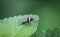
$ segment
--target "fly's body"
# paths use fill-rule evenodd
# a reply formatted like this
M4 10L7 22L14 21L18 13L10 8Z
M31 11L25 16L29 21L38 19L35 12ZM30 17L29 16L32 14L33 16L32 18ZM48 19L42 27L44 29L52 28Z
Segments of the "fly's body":
M34 20L34 18L29 16L26 18L21 19L22 24L29 23Z

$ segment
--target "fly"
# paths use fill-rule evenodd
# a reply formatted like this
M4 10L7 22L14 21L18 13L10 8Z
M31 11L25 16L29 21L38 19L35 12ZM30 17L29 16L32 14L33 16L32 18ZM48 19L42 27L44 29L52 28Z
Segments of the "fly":
M22 24L29 23L34 20L33 17L26 17L28 18L24 18L21 20Z

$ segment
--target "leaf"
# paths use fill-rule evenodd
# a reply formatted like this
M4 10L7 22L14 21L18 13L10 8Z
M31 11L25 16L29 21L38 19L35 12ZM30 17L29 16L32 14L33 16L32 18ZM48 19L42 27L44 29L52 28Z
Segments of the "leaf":
M57 28L54 28L53 32L52 37L60 37L60 28L59 27L55 27Z
M8 17L10 18L5 18L1 20L0 21L0 35L3 37L28 37L35 33L37 29L39 17L36 15L18 15L20 16ZM34 17L34 21L33 21L29 23L22 24L20 21L20 19L27 17L28 16L33 16Z
M54 28L52 31L51 29L47 30L46 35L46 37L60 37L60 28L58 27Z

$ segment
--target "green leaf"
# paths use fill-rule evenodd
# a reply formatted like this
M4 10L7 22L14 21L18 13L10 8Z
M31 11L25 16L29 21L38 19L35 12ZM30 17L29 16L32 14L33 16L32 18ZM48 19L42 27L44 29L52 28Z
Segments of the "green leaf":
M60 28L58 27L57 27L52 30L50 29L46 31L46 37L60 37Z
M18 15L20 16L8 17L10 18L5 18L1 20L0 21L0 36L5 37L28 37L35 33L37 29L39 17L36 15ZM20 19L22 19L26 17L28 17L29 16L33 16L34 18L33 17L34 20L32 22L23 24L20 22Z
M60 37L60 28L58 27L56 28L54 28L53 32L52 37Z

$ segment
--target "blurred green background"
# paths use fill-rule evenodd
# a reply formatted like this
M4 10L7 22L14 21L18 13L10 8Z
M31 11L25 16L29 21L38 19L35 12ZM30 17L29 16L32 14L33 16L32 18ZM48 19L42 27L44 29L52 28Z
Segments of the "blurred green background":
M39 16L40 18L38 28L35 34L34 34L30 37L41 37L39 36L43 37L47 36L45 34L46 30L55 28L56 27L60 26L60 1L58 0L0 0L0 19L4 19L3 18L17 15L31 14L35 14Z

